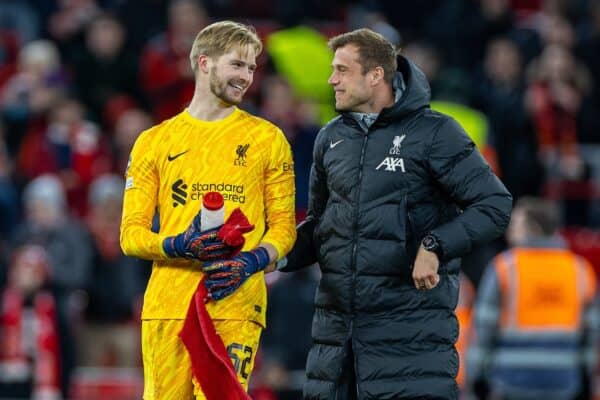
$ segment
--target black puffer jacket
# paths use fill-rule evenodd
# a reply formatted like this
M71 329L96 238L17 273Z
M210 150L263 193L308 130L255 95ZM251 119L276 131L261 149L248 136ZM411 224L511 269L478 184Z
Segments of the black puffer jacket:
M462 128L453 119L429 109L429 87L421 71L401 56L398 64L407 85L403 95L391 108L383 110L366 134L351 116L342 114L323 128L316 141L311 176L308 220L299 227L298 241L289 257L288 271L299 268L317 259L323 272L315 302L316 309L312 327L314 344L307 361L306 399L336 399L336 383L340 377L347 341L351 340L359 399L457 398L455 379L459 360L454 346L458 333L458 325L453 311L457 303L459 258L475 247L500 235L508 224L512 198L504 186L492 172ZM434 290L417 292L411 279L412 267L420 241L430 231L439 239L444 255L440 268L441 282Z

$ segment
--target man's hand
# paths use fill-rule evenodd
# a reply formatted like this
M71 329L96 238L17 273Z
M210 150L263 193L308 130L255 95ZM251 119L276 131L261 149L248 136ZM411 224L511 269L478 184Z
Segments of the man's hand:
M226 244L217 236L218 232L222 225L213 229L201 231L200 222L200 213L194 219L186 231L176 236L167 237L163 242L163 248L166 254L170 257L178 257L203 261L211 261L226 258L233 256L237 249Z
M207 276L204 283L209 293L209 297L214 300L219 300L230 295L238 288L252 275L257 272L264 270L270 262L270 257L268 251L263 247L258 247L250 252L242 252L233 258L207 263L203 266L203 270Z
M415 261L412 275L416 288L420 290L428 290L436 287L440 280L439 273L438 275L439 261L438 256L433 252L427 250L421 245L418 251Z

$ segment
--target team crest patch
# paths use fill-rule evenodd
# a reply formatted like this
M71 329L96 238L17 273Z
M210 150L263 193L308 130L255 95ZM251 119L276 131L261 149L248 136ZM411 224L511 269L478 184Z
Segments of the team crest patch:
M405 134L401 136L395 136L393 140L393 144L389 151L389 154L394 155L399 155L400 153L400 148L402 143L406 136Z
M237 146L236 150L236 154L237 158L235 159L234 164L236 166L246 166L246 155L250 144L246 144L242 145L241 144Z

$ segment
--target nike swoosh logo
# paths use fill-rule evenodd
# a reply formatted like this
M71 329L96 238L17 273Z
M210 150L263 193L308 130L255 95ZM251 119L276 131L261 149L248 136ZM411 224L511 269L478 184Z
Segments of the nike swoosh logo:
M342 142L343 142L344 139L341 139L335 142L331 141L330 144L330 149L332 149Z
M169 155L168 156L168 161L172 161L184 154L188 152L190 150L185 150L187 151L184 151L173 156Z

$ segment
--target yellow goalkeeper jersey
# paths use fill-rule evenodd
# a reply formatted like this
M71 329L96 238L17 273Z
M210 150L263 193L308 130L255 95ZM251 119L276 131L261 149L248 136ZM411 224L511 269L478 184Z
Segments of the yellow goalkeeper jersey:
M121 245L125 254L142 258L154 260L151 276L144 297L142 319L184 319L192 296L202 276L200 262L167 258L161 245L165 238L183 232L200 210L203 193L219 191L225 199L225 218L238 206L255 226L254 230L246 235L245 250L253 249L261 242L269 243L277 249L280 258L289 252L295 240L294 179L292 155L289 144L280 129L267 121L236 108L228 117L217 121L204 121L194 118L187 110L142 133L134 144L127 169L121 230ZM251 276L234 294L224 299L206 304L212 319L251 320L265 326L266 292L264 272ZM159 213L160 228L158 233L152 233L151 226L155 210Z

